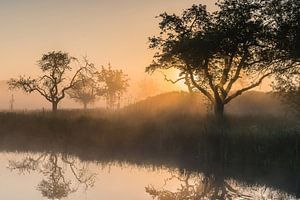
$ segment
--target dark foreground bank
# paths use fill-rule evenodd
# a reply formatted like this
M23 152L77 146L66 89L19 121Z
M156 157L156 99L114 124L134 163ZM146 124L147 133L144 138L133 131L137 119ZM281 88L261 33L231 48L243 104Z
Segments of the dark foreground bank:
M0 147L2 151L58 152L71 154L83 160L90 160L104 162L118 161L145 165L175 167L185 171L200 171L207 174L222 174L226 177L233 178L249 184L263 184L299 196L300 174L300 158L299 154L300 128L296 119L280 118L268 116L228 116L223 123L216 121L213 117L209 116L176 112L162 112L150 115L142 112L123 112L113 113L105 111L95 110L86 112L68 111L63 111L56 114L38 112L32 113L0 113Z

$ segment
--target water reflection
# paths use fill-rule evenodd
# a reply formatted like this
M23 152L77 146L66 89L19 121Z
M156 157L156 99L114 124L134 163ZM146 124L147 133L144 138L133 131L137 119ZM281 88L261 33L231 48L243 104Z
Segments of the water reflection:
M34 152L20 160L12 159L9 163L9 168L22 174L33 172L45 177L39 183L34 185L45 198L52 199L62 199L67 197L80 200L84 198L76 198L79 188L88 189L96 185L93 190L98 189L92 195L95 199L99 198L112 200L123 199L147 199L152 198L158 200L189 199L248 199L295 199L300 197L300 170L298 157L286 157L275 154L271 157L268 153L258 154L249 157L247 152L239 152L216 145L205 144L193 139L187 139L174 144L164 145L160 144L156 145L136 144L134 140L116 144L114 140L99 139L98 143L91 135L91 140L74 140L69 138L51 137L47 138L39 137L24 137L11 135L0 138L0 152L20 152L18 155L25 155L21 152ZM142 168L165 168L173 172L165 174L169 177L179 181L175 188L158 187L165 184L155 184L148 179L159 174L155 171L143 172L143 176L139 177L131 173L130 169L125 167L124 172L112 173L103 180L103 172L101 167L97 166L100 162L101 166L112 163L122 164L126 163L130 166L136 166L140 172ZM97 174L101 172L101 179L95 183L95 174L91 173L87 166L87 162L97 170ZM113 190L121 190L119 195L114 198L110 197L117 194ZM140 194L139 198L133 198L129 195L136 194ZM177 173L174 169L178 169L182 173ZM123 168L116 164L117 169ZM285 151L295 151L292 148ZM225 156L219 156L222 151ZM112 180L118 180L113 185ZM144 190L147 185L147 194ZM15 177L11 179L22 180ZM128 190L129 185L133 187ZM0 159L3 158L0 153ZM0 199L8 199L1 197Z
M220 176L209 176L202 174L192 174L188 173L182 174L172 172L170 178L166 179L163 186L159 188L156 188L152 185L147 186L145 189L148 194L155 200L228 200L235 200L239 199L248 200L258 199L265 200L275 199L278 200L297 199L285 193L261 186L248 186L245 184L241 184L234 180L225 180ZM176 189L172 191L167 189L168 183L175 180L178 181L180 186Z
M244 200L257 199L265 200L274 199L280 200L287 199L296 199L296 198L282 191L260 184L249 184L226 176L223 167L218 167L214 174L198 172L191 170L160 166L161 167L154 167L150 165L141 164L134 164L122 161L102 162L96 160L88 163L80 160L69 155L60 153L44 153L24 155L25 154L18 154L24 157L21 159L17 159L11 156L8 162L8 169L18 172L20 175L34 172L41 175L42 179L36 187L43 197L50 199L62 199L66 198L83 200L82 198L70 196L81 188L85 190L95 187L91 196L93 198L84 198L87 199L94 199L98 198L114 200L121 199L125 199L136 200L140 199L169 200L207 200L246 199ZM101 180L95 182L96 174L91 172L92 170L101 173ZM18 186L25 183L21 181L18 181ZM132 194L139 194L139 196L132 196ZM12 178L19 180L17 176ZM35 186L32 186L33 192ZM0 158L4 156L0 154Z
M69 156L65 154L51 153L43 153L39 155L35 155L27 156L23 159L19 161L13 160L9 160L8 168L13 171L16 170L21 174L36 172L40 174L44 177L42 181L41 180L36 189L41 192L42 196L51 199L62 199L68 197L70 194L76 192L81 186L85 191L94 186L96 175L97 174L89 172L87 164L80 162L76 159Z

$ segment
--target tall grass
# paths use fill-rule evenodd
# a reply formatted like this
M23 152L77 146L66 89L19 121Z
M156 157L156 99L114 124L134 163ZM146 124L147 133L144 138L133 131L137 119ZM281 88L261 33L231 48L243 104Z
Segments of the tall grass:
M277 118L268 116L228 116L225 123L220 124L211 116L192 113L168 112L160 112L148 115L140 111L136 112L125 111L111 112L103 110L77 111L62 111L55 114L47 112L19 113L0 113L0 137L11 137L38 138L51 141L59 139L83 146L93 146L111 151L135 151L144 152L150 154L183 154L201 157L207 161L215 161L219 153L217 150L221 147L220 151L226 162L239 162L263 165L274 164L282 165L297 166L298 158L300 135L299 125L296 119ZM284 160L289 162L282 162Z

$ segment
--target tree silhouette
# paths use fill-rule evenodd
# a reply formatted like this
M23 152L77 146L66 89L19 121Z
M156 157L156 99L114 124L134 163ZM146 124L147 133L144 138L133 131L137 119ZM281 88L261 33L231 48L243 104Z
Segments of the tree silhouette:
M81 77L83 75L78 75L82 78L82 81L74 85L74 86L68 93L68 94L72 100L73 99L77 102L81 103L82 104L84 109L87 109L88 104L92 104L96 101L98 96L97 93L97 86L95 80L91 77Z
M112 109L119 108L122 95L125 93L129 85L128 81L129 83L128 75L126 74L121 70L116 70L112 69L111 65L109 64L107 68L103 66L99 72L97 72L98 80L99 82L103 82L105 83L104 92L104 96L106 100L107 106ZM103 93L102 89L100 93Z
M276 80L276 85L274 85L274 87L278 92L280 96L281 96L284 103L291 108L291 111L295 114L299 116L300 114L300 74L297 75L293 74L294 75L290 75L289 78L286 76L285 75L283 79L282 76Z
M223 176L216 176L200 174L191 174L179 175L173 174L170 178L166 179L164 185L161 189L157 189L151 185L146 187L145 189L148 194L152 196L153 199L158 200L204 200L208 199L212 200L239 199L249 200L256 199L287 199L290 197L288 195L275 191L266 191L263 187L259 188L259 187L248 188L244 185L240 185L236 182L231 180L225 180ZM176 180L180 182L180 187L175 191L170 191L164 188L170 180Z
M52 104L52 111L56 113L59 102L64 98L65 98L66 92L72 88L80 82L81 82L78 75L84 70L88 70L89 66L87 63L85 66L81 66L74 74L72 78L68 79L67 72L72 70L71 63L78 59L75 58L68 55L70 54L59 51L54 51L43 55L41 59L37 62L39 67L43 73L40 77L36 78L26 77L22 76L18 79L11 79L8 83L11 90L16 88L21 89L28 93L37 92Z
M45 197L52 200L57 199L61 199L66 198L72 193L76 192L79 188L79 186L84 186L85 190L86 190L94 185L96 174L89 173L86 165L82 164L82 166L78 167L79 164L73 159L66 155L53 153L43 153L37 157L33 156L29 156L20 161L10 160L8 168L12 170L17 170L21 173L36 171L36 172L40 173L46 177L46 179L44 179L38 184L37 188L41 193ZM63 165L67 165L73 176L73 179L68 179L66 175L66 168L63 167ZM71 180L75 180L77 183L75 187Z
M78 74L78 79L82 81L77 82L68 92L67 92L71 99L73 99L77 102L83 104L85 110L86 108L87 110L87 105L95 103L99 96L102 96L104 93L104 82L101 82L97 81L97 77L95 72L94 71L94 70L87 70L89 71L84 71ZM86 66L90 66L94 69L94 64L88 62L88 61L85 57L84 61Z
M152 64L146 68L147 72L151 73L158 69L167 69L174 68L180 71L178 80L173 80L174 84L180 80L185 80L190 90L201 92L214 106L214 111L216 115L221 116L224 114L224 106L243 93L260 85L266 77L267 78L277 73L287 70L282 64L287 62L283 58L276 37L279 31L274 28L274 18L270 18L266 12L267 5L268 1L260 0L245 0L241 1L233 0L226 0L217 2L218 11L211 13L206 10L206 6L202 5L194 5L190 8L185 10L181 16L164 13L160 15L161 20L159 26L161 31L159 35L150 38L150 48L157 50ZM238 86L241 79L244 83L243 86Z
M276 44L277 48L281 50L281 56L284 60L286 62L281 64L287 69L284 71L280 71L276 77L275 82L273 86L279 93L283 98L285 103L287 103L292 109L292 110L299 114L300 112L300 2L296 0L283 1L273 0L268 4L266 11L270 19L273 23L273 32L277 32L276 39L277 43Z

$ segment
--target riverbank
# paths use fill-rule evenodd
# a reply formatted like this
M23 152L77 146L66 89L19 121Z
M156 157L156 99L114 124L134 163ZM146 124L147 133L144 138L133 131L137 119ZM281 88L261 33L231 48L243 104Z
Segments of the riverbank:
M103 110L96 110L82 111L71 110L67 111L61 111L55 114L44 112L20 113L0 113L0 151L39 152L50 152L67 153L78 157L83 160L105 162L127 162L131 164L172 167L192 171L199 171L209 174L215 174L222 167L226 177L232 178L254 184L259 180L261 184L265 184L292 193L296 192L295 184L298 180L300 169L299 145L300 137L299 125L296 119L267 116L228 116L225 123L220 124L211 116L172 111L153 114L126 111L110 112Z

